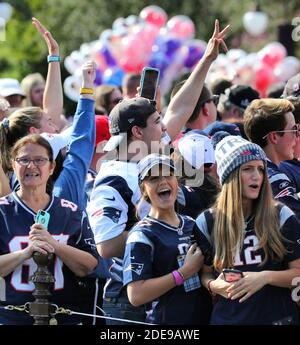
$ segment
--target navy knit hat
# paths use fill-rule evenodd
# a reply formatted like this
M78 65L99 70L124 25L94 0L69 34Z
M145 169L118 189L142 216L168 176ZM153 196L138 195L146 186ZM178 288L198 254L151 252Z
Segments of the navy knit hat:
M203 131L207 136L211 137L217 132L221 131L225 131L229 133L231 135L240 135L241 137L241 133L239 128L236 124L232 123L228 123L219 121L215 121L206 127Z
M266 156L264 151L256 144L250 142L246 140L239 136L233 136L229 135L221 139L221 141L216 145L215 152L215 156L217 164L217 171L221 184L225 182L232 172L236 170L240 166L245 163L254 160L261 160L266 162Z

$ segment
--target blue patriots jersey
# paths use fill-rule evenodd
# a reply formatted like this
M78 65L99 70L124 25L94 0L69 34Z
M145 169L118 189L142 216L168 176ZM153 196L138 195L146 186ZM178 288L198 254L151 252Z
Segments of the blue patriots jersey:
M297 159L293 159L293 160L282 161L279 166L280 171L281 171L287 175L294 185L297 193L300 192L300 163Z
M94 170L90 168L88 171L85 183L85 191L87 198L87 200L89 200L94 186L94 182L97 175L97 172Z
M87 216L72 202L52 196L51 200L45 211L50 212L50 219L48 227L49 233L58 241L88 252L98 259L98 255L93 234L89 225ZM29 242L28 235L31 227L35 222L36 213L21 201L17 195L13 192L12 194L0 199L0 255L8 254L25 248ZM51 288L51 302L63 307L73 310L78 310L77 300L78 298L78 283L77 278L73 272L65 265L59 257L55 257L49 271L54 275L55 281ZM20 305L34 300L33 294L34 286L30 279L37 267L32 258L25 261L12 272L5 277L6 287L6 297L5 304ZM0 324L32 324L34 319L26 313L7 311L0 308ZM58 318L59 323L70 323L77 322L69 316Z
M233 325L250 324L269 324L288 317L293 317L294 322L298 323L298 315L296 306L291 297L291 290L288 288L283 288L270 285L266 285L255 293L245 301L240 304L238 300L233 300L227 299L219 295L212 314L211 320L211 324L229 324ZM246 224L244 242L241 252L236 254L233 267L244 272L258 272L266 270L275 271L280 271L288 269L288 263L300 258L300 230L299 223L293 212L286 206L278 205L279 218L280 222L280 231L284 238L284 244L287 250L287 253L283 261L268 259L264 266L260 265L264 259L264 252L260 249L256 249L258 243L258 239L254 231L254 217L251 217ZM213 261L214 251L212 233L214 218L211 209L204 212L197 218L196 222L201 240L202 250L205 257L205 264L210 267ZM216 278L219 274L215 272Z
M96 244L117 237L124 231L129 231L132 226L137 222L136 211L136 206L141 196L138 181L137 164L118 161L109 161L103 163L94 183L94 188L91 193L90 200L87 206L87 210L91 226L94 232ZM123 258L114 257L112 259L113 263L110 267L110 277L104 289L104 296L110 298L119 296L123 287Z
M195 222L192 218L185 216L179 216L181 221L180 226L175 228L165 223L151 217L147 216L136 225L130 232L127 240L124 258L124 286L134 281L145 280L163 276L179 268L178 257L185 255L194 238L193 229ZM187 292L183 286L177 286L158 298L153 304L153 308L152 312L148 318L149 322L168 325L175 324L207 324L209 319L210 305L210 298L203 288L198 286Z
M296 215L300 220L300 200L296 192L295 186L288 176L284 173L272 162L268 158L267 163L267 169L269 180L271 185L274 198L279 201L288 206Z
M211 203L204 190L200 187L192 187L181 185L178 190L177 198L178 206L177 210L180 214L189 216L195 219L201 212L209 207Z
M112 263L112 261L111 260L107 260L103 259L100 255L99 259L99 263L97 268L93 273L93 275L102 279L106 279L109 278L109 269ZM88 171L87 178L86 176L85 190L87 201L89 200L93 189L95 180L97 175L96 171L90 168Z

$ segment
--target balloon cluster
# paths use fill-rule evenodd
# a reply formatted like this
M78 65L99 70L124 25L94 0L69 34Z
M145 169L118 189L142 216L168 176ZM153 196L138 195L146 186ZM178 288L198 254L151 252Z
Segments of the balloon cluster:
M217 59L213 64L208 75L208 83L219 77L224 77L233 80L233 83L240 84L249 85L259 91L261 97L265 97L269 87L276 83L284 83L293 76L300 72L300 62L295 56L288 56L285 48L280 42L271 42L256 53L247 54L243 49L232 49L227 52L227 54L220 54Z
M131 72L140 73L145 66L160 68L160 85L162 95L169 91L173 80L190 71L203 55L206 47L206 42L194 38L195 28L193 21L187 16L177 15L168 20L166 12L158 6L146 6L138 16L132 15L126 18L117 18L113 23L111 29L104 30L97 41L82 44L79 50L74 51L64 59L64 66L71 75L64 81L64 91L70 99L77 101L81 80L81 66L87 59L91 58L97 62L97 67L95 85L108 84L120 86L125 74Z

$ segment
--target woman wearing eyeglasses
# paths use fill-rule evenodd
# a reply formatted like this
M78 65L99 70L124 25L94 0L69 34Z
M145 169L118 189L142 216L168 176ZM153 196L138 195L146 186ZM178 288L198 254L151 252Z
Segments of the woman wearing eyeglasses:
M21 305L34 300L32 293L34 288L31 278L36 269L36 265L31 257L35 251L45 255L53 252L54 258L50 269L56 280L51 288L50 302L72 310L78 310L78 292L77 277L84 277L93 271L98 262L98 258L92 232L85 214L74 203L53 196L49 182L55 166L52 149L47 141L39 135L28 135L16 142L11 151L12 166L20 185L20 189L5 197L0 199L0 272L6 283L6 294L4 304L9 305ZM11 311L0 308L0 324L12 325L17 324L33 324L33 319L26 313ZM39 210L43 210L49 213L50 218L48 230L34 220ZM76 317L66 316L57 318L59 324L73 324L81 321Z

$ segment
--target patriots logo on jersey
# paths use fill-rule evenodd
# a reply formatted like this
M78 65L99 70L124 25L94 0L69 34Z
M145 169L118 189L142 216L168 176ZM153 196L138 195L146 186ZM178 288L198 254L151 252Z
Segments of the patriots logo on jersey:
M92 217L105 216L111 219L114 223L118 223L119 220L122 212L118 209L111 207L103 207L92 214Z
M145 264L137 263L132 263L128 265L128 267L123 271L132 271L136 273L137 275L141 275L144 265Z
M281 183L280 182L279 189L282 189L288 186L289 182L287 181L285 181Z
M291 196L295 198L296 200L297 198L297 196L292 192L290 187L288 187L286 188L281 191L274 197L275 199L286 196Z
M245 150L239 154L242 156L250 155L259 156L259 152L258 149L249 149Z

